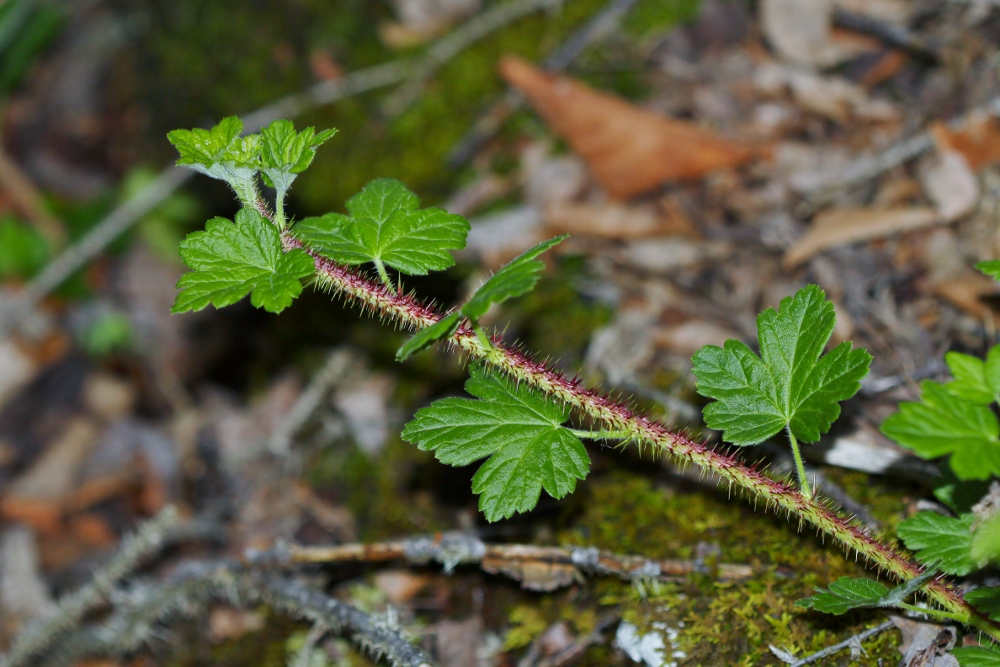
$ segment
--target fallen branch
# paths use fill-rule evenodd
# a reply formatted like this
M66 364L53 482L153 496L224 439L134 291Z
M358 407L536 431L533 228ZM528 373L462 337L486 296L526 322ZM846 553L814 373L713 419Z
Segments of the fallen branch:
M85 629L63 644L55 657L62 662L97 656L123 656L146 647L160 635L159 625L175 617L191 616L203 610L209 602L217 600L242 608L265 604L295 617L309 620L316 626L347 633L365 650L376 656L383 656L398 667L431 667L431 660L405 638L391 616L384 618L366 613L297 582L272 573L248 572L244 564L232 561L199 561L186 563L165 582L138 585L116 593L116 609L110 618L100 626Z
M35 656L42 653L58 639L78 625L87 614L105 603L117 584L136 569L143 561L157 553L168 539L178 520L176 510L169 505L155 517L141 526L134 535L125 538L119 550L107 566L95 573L90 583L61 600L54 615L41 622L40 626L22 633L13 644L7 654L0 658L0 667L19 667L26 664Z
M769 647L773 653L791 667L802 667L834 654L842 650L858 646L863 641L893 627L894 623L890 620L857 634L845 640L798 660L790 660L785 657L786 652L773 646Z
M522 582L525 588L536 590L553 590L578 580L581 573L616 577L636 581L678 578L697 573L709 574L723 581L746 579L754 575L752 566L736 564L720 564L712 568L696 561L676 559L651 559L634 555L624 555L589 547L563 548L516 544L488 544L473 535L462 533L446 533L438 536L368 544L352 544L332 546L286 546L276 552L278 560L293 564L316 563L330 564L351 562L370 563L401 561L413 564L440 563L448 573L461 564L479 564L486 572L503 574Z

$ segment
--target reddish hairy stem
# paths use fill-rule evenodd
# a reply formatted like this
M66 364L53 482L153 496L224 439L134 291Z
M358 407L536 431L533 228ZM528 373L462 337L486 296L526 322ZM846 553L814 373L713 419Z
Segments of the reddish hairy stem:
M592 389L583 387L579 379L570 379L545 364L536 361L521 351L507 347L498 337L493 337L492 348L485 347L472 329L462 326L447 341L452 347L578 409L606 429L627 432L636 440L653 446L679 463L693 463L764 502L767 506L811 525L833 538L848 550L854 550L882 570L902 580L908 580L921 574L924 568L887 544L873 537L852 522L833 511L815 497L807 498L795 487L775 479L725 453L671 431L667 427ZM408 294L395 294L355 270L338 264L306 248L287 231L282 236L285 251L302 247L314 258L319 284L385 319L412 330L434 325L440 318L438 311ZM952 586L939 578L928 582L923 588L928 597L948 611L962 615L965 622L1000 640L1000 625L977 613Z

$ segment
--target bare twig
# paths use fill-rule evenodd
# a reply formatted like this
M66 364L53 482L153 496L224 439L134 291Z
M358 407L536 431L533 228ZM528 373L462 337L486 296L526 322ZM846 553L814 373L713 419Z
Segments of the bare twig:
M541 63L544 70L551 72L562 72L593 43L612 32L620 21L639 0L613 0L581 28L572 34L568 40ZM523 96L514 89L509 88L502 98L490 105L487 111L477 119L472 128L454 147L449 158L449 165L456 168L468 163L485 143L499 131L505 121L525 104Z
M62 222L49 212L41 196L30 179L2 148L0 148L0 188L8 194L18 209L56 248L65 243L66 231Z
M596 575L608 575L636 581L680 577L702 572L712 574L723 580L745 579L755 574L752 566L736 564L720 564L713 570L695 561L676 559L651 559L640 556L618 554L591 547L568 548L513 544L487 544L475 536L464 533L447 533L433 538L418 538L370 544L352 544L333 546L286 546L278 557L292 563L325 563L405 561L416 564L438 562L448 571L461 564L480 564L485 570L521 579L518 575L533 568L564 568L570 573L575 571ZM572 582L572 575L564 581Z
M820 651L793 662L787 663L790 667L802 667L834 654L842 650L850 648L858 645L863 641L884 631L895 626L892 621L888 621L857 634L841 642L828 647ZM778 652L772 646L772 651L778 656Z
M269 448L272 453L279 456L287 455L290 450L292 441L295 435L311 417L329 391L331 386L342 380L350 362L349 352L338 348L329 354L323 366L271 434Z
M32 657L42 652L63 634L77 626L87 613L102 605L119 582L134 571L144 560L157 553L167 540L178 520L176 510L169 505L155 517L141 526L135 534L125 539L120 549L107 566L95 574L91 582L60 601L56 612L38 627L21 634L4 657L0 661L0 667L17 667L27 664Z
M806 198L806 206L813 211L831 202L844 191L871 181L886 172L933 149L936 144L933 135L928 129L873 155L862 156L844 168L836 178L818 185L813 189L802 193ZM972 118L984 115L995 117L1000 116L1000 95L985 105L972 110L948 123L949 128L959 129Z
M465 23L460 30L456 30L438 41L428 49L425 56L402 87L386 102L386 110L393 115L399 114L407 108L417 99L426 83L440 67L469 46L483 37L533 12L558 6L566 0L515 0L498 5L491 10L480 13Z
M232 561L198 561L185 563L167 580L150 585L140 584L119 592L115 595L116 607L114 614L101 626L84 630L66 641L56 656L62 661L100 655L120 655L140 649L159 635L157 625L177 616L191 616L204 609L209 600L220 600L235 606L246 607L263 603L297 617L310 620L316 626L346 632L366 651L386 657L391 664L403 667L430 667L431 661L405 638L392 617L383 618L365 613L347 604L273 573L247 572L245 564Z

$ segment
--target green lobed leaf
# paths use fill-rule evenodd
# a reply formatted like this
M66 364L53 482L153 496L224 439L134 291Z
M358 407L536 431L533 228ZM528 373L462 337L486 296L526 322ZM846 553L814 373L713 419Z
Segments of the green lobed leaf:
M980 262L975 265L976 268L988 276L1000 281L1000 260L989 260Z
M350 216L332 213L319 217L307 218L296 224L295 233L303 242L314 250L340 263L351 265L373 262L385 264L409 275L423 275L433 270L443 270L455 264L451 251L465 247L469 224L466 219L437 208L418 209L419 199L398 180L384 178L372 181L346 203Z
M478 399L448 398L436 401L430 407L419 410L403 431L402 437L425 451L432 450L440 462L461 467L483 458L489 457L473 477L473 491L480 495L479 507L490 522L534 509L542 489L555 498L561 498L574 491L577 479L584 479L589 471L590 459L581 441L562 424L569 418L569 409L522 385L517 385L502 377L488 374L481 366L472 366L470 378L465 386L467 392Z
M483 284L461 309L463 315L474 321L482 317L492 305L520 296L532 290L537 283L545 266L537 257L569 237L568 233L542 242L526 251L504 266Z
M933 381L927 380L921 383L921 402L902 402L898 411L883 421L881 428L883 434L925 459L931 459L951 454L950 467L959 479L982 480L1000 473L1000 426L995 415L989 407L968 402L950 393L945 386Z
M767 309L757 319L761 356L757 356L746 344L735 340L726 341L723 347L705 346L693 356L693 371L698 380L697 389L701 395L716 400L704 409L705 422L710 428L723 430L723 440L739 446L758 444L787 427L798 440L815 443L825 433L840 414L839 402L851 397L860 389L860 381L868 372L871 356L865 349L853 349L850 342L842 343L826 354L821 355L836 325L833 305L818 286L809 285L781 301L778 311Z
M49 241L31 226L9 217L0 217L0 280L15 277L24 278L29 277L45 266L50 256Z
M971 558L974 563L981 567L990 562L997 562L1000 558L1000 513L995 511L983 517L978 517L978 522L973 531L971 549Z
M797 601L797 605L804 608L810 608L820 612L841 615L855 608L874 607L878 606L881 599L891 590L884 585L871 579L863 578L842 577L830 584L829 589L818 588L814 595Z
M951 351L944 356L954 380L946 384L948 391L962 399L978 404L987 405L995 401L1000 394L1000 346L994 346L988 353L985 361L973 356Z
M279 231L255 210L244 208L237 213L235 223L219 216L207 222L206 230L189 234L179 247L184 262L194 271L182 275L177 285L180 290L172 309L175 313L200 310L211 304L218 308L233 304L250 293L252 305L276 313L289 306L302 290L301 280L314 273L314 262L306 252L297 249L283 254Z
M930 570L891 589L876 581L865 578L842 577L830 584L829 589L818 588L814 595L797 601L798 606L836 615L840 615L856 608L897 607L936 574Z
M917 560L922 564L939 569L949 574L964 576L976 568L971 556L972 542L971 526L974 517L970 514L955 518L944 516L935 512L923 511L900 523L896 532L909 549L915 552Z
M1000 587L981 587L968 592L964 597L966 601L976 608L976 610L986 615L992 620L1000 622Z
M960 647L952 650L951 655L957 658L961 667L1000 667L1000 652L991 648L981 647Z
M454 312L442 318L435 324L420 330L405 343L396 353L396 360L400 362L404 361L412 355L424 350L435 342L449 337L457 330L461 320L461 312Z
M311 165L317 149L336 134L337 130L331 129L316 133L314 127L308 127L300 132L296 131L292 122L287 120L277 120L261 130L261 170L265 178L265 182L279 191L279 196L286 192L297 175L303 172Z

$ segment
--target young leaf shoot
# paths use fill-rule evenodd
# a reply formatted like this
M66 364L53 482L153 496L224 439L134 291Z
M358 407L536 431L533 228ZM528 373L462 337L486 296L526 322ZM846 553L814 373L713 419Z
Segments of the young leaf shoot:
M275 205L275 221L282 230L286 225L284 206L286 195L297 175L303 172L311 165L317 148L334 136L338 130L330 129L317 133L313 127L308 127L297 133L292 122L287 120L277 120L261 130L261 170L264 182L276 190Z
M920 563L940 570L949 574L964 576L976 568L971 556L973 536L971 531L974 518L970 513L957 518L948 517L931 511L923 511L904 521L898 526L897 533L909 549L914 551Z
M808 498L811 494L797 441L815 442L827 431L840 414L839 402L852 397L860 388L860 381L868 372L872 356L864 349L853 349L850 342L842 343L826 354L822 353L833 332L836 320L833 305L818 286L809 285L781 301L778 311L767 309L756 319L761 353L759 358L745 343L729 339L723 347L706 345L693 357L693 371L698 380L697 389L700 394L715 401L704 408L705 425L722 431L724 440L740 447L758 444L784 429L789 437L802 491Z
M233 189L244 207L256 206L258 195L256 175L261 165L261 141L259 135L240 136L243 130L242 120L231 115L209 130L197 128L191 130L181 129L171 131L167 136L180 155L177 165L186 166L211 177L226 181Z

